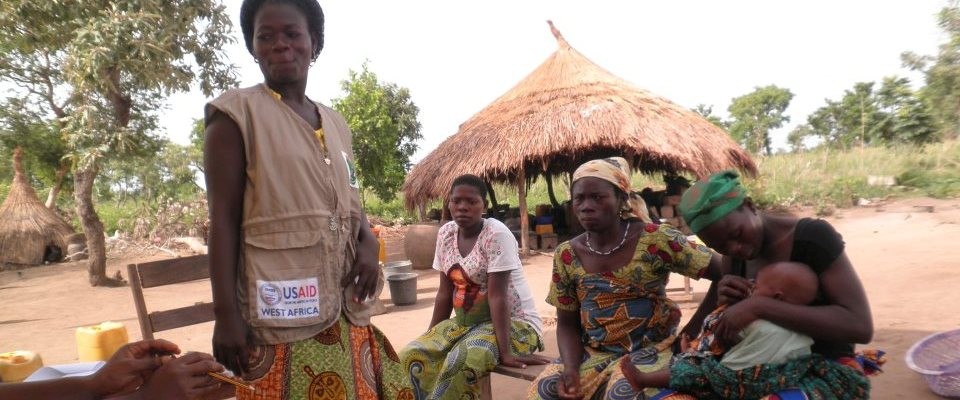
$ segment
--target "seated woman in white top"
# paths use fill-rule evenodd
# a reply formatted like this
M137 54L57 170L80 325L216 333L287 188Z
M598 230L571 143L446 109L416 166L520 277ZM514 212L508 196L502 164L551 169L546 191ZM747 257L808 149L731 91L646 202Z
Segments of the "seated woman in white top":
M409 376L417 399L479 398L480 389L478 382L498 364L522 368L529 364L546 364L549 360L531 354L542 349L541 320L536 310L532 294L523 274L516 241L509 229L498 220L481 218L487 206L485 182L475 175L462 175L453 181L448 204L453 220L439 229L433 268L442 273L431 322L427 332L412 342L402 351L401 358Z

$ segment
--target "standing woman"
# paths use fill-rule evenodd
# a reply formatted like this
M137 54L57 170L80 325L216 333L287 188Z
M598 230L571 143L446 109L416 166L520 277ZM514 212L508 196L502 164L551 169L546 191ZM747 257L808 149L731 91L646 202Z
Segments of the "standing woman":
M631 194L629 166L624 158L614 157L586 162L575 171L571 190L573 210L586 232L558 246L555 252L552 280L547 302L557 308L557 339L562 363L548 366L529 388L529 399L632 399L638 396L620 370L619 363L624 362L645 373L666 368L672 355L671 348L680 319L680 309L665 295L667 276L672 272L695 278L718 279L721 259L704 246L688 241L684 234L669 226L650 223L646 207L640 198ZM659 389L647 389L646 396L655 396Z
M206 134L204 154L210 219L210 269L216 317L213 340L214 355L221 363L253 383L257 392L237 391L238 399L281 399L332 398L393 399L411 394L404 383L398 357L382 333L369 323L370 310L365 300L375 293L378 282L377 252L378 244L361 209L353 160L351 134L341 114L305 96L309 69L323 48L324 15L316 0L244 0L240 17L245 44L263 73L264 82L253 87L230 90L208 104L205 110Z
M455 178L450 192L448 205L454 220L439 229L433 268L442 273L431 322L427 332L412 342L402 351L401 358L408 373L417 399L475 399L480 397L479 381L499 364L511 367L525 368L529 364L545 364L549 360L530 354L542 349L541 323L531 291L524 277L516 240L510 230L498 220L481 218L487 206L486 185L482 179L473 175L463 175Z

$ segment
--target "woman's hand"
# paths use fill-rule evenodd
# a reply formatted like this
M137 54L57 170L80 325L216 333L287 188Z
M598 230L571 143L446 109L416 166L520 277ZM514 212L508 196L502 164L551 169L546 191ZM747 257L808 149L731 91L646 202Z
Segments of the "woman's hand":
M160 366L159 354L177 354L181 351L176 345L168 341L159 339L135 342L121 347L90 379L90 386L95 394L99 396L116 395L131 393L143 384L153 371Z
M759 301L768 298L752 297L729 306L724 310L714 330L715 339L717 339L728 348L734 345L740 341L739 333L749 324L758 319L755 307Z
M525 368L529 365L542 365L550 363L552 360L542 356L532 354L530 355L525 355L515 356L511 354L505 353L500 356L500 365L516 368Z
M233 385L223 384L206 374L210 372L222 372L225 368L216 362L211 355L200 353L188 353L182 357L170 359L157 369L141 390L143 399L188 399L207 398L214 394L230 395L233 391Z
M739 276L727 274L723 276L719 282L718 295L718 305L722 305L726 304L731 305L736 303L748 297L752 290L753 285L750 280Z
M244 321L238 316L231 318L218 318L215 323L213 337L213 356L226 368L239 375L248 372L250 352L248 339L249 333L249 329Z
M375 295L379 277L379 243L373 234L364 216L361 220L360 237L357 246L356 256L352 268L343 278L341 283L342 287L346 287L353 283L356 283L353 301L359 303L363 302Z
M558 392L560 398L566 400L579 400L584 397L580 383L580 376L578 370L570 368L565 368L563 372L561 373L557 388Z

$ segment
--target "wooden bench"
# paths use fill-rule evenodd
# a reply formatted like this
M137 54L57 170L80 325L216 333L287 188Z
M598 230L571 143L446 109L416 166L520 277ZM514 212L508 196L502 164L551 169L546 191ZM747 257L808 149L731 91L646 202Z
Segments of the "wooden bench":
M492 374L498 374L518 379L522 379L531 382L539 376L543 372L547 365L529 365L526 369L506 367L498 364L491 373L480 380L481 390L480 400L493 400L492 393L491 378Z

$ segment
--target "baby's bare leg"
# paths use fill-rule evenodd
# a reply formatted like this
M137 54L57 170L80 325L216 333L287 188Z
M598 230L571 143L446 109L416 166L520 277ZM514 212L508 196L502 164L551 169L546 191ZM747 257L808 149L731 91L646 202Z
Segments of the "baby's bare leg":
M625 357L621 359L620 366L622 372L624 376L635 390L639 391L645 388L665 388L669 386L670 374L669 369L652 372L641 372L629 361L629 357Z

